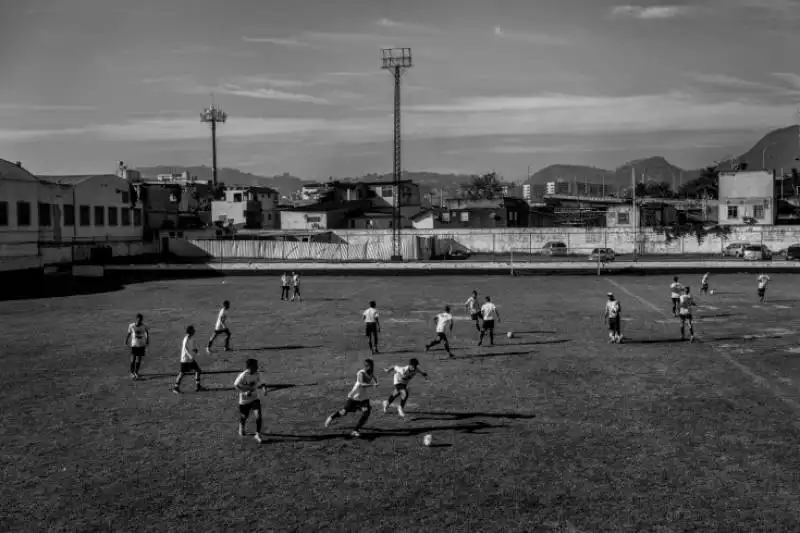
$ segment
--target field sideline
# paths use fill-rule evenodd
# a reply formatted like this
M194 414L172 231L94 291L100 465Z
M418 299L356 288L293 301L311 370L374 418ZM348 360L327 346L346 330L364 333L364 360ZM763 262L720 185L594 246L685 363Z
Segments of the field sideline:
M680 343L677 321L669 316L669 276L445 277L307 277L303 303L281 302L275 276L190 279L131 284L116 292L3 302L0 308L2 372L2 483L0 526L1 531L259 531L562 532L795 531L800 523L800 361L797 275L775 273L765 305L757 303L755 274L713 275L714 296L698 296L697 343ZM374 357L381 382L362 440L349 437L353 414L324 429L324 418L342 404L363 359L369 356L359 314L375 298L383 319L382 354ZM185 378L181 397L171 393L183 330L190 322L198 328L198 345L205 345L221 300L230 299L234 351L199 355L207 391L192 393L192 377ZM231 384L247 357L256 357L270 390L265 400L264 445L236 434L236 399ZM463 303L472 289L493 297L501 313L500 331L515 331L515 339L498 338L496 347L475 347L477 332L464 318ZM391 378L379 370L417 356L431 380L414 377L405 421L378 408L391 391ZM124 331L137 312L142 312L153 337L138 383L130 381ZM421 348L433 335L433 316L446 304L452 305L456 321L452 361L439 350L426 355ZM609 346L600 315L608 290L623 302L625 344ZM681 280L696 289L698 275L684 275ZM426 433L434 435L432 448L420 444Z

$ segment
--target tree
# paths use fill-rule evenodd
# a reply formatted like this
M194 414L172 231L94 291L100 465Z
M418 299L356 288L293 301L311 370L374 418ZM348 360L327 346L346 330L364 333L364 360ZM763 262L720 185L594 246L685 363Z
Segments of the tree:
M471 200L486 199L491 199L501 197L503 188L498 180L495 172L491 172L480 176L473 176L468 184L462 185L461 189L465 197Z
M710 166L703 169L699 177L682 185L679 192L684 196L697 197L703 197L713 199L718 197L719 170L717 166Z
M662 182L658 183L649 183L645 184L639 183L636 184L636 193L637 197L668 198L672 198L674 195L671 185L666 182Z
M689 222L682 224L676 224L665 226L657 226L652 229L658 234L664 235L667 244L679 239L689 236L694 236L698 244L702 244L706 237L711 236L716 236L725 239L730 235L731 231L730 226L721 226L717 224L698 222Z

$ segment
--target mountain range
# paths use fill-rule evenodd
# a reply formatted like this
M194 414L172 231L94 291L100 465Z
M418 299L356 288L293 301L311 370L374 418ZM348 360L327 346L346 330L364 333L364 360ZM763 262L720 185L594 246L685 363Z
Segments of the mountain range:
M525 183L542 184L559 179L575 182L605 183L613 188L628 188L631 184L631 169L634 169L637 179L653 183L666 182L675 188L699 176L703 169L683 169L670 163L660 155L630 161L613 170L577 165L561 164L551 165L531 175ZM766 168L787 171L800 166L800 130L797 125L769 132L750 149L739 157L731 158L720 166L720 170L730 170L735 162L746 162L749 169L761 169L763 164ZM284 197L314 180L305 180L287 173L270 177L261 176L230 168L219 168L218 180L226 185L265 186L278 190ZM465 174L443 174L420 171L422 172L403 172L403 177L419 183L422 195L441 188L451 190L469 181L472 176ZM211 168L206 166L195 166L185 167L151 166L137 168L145 178L154 178L157 174L186 172L201 179L211 179ZM392 179L391 173L381 174L372 173L356 178L336 178L342 181L388 181Z

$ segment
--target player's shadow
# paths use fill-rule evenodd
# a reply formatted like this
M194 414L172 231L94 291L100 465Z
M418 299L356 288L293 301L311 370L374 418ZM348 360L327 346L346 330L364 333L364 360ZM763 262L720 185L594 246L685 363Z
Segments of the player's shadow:
M359 440L373 441L384 437L405 437L445 431L452 431L471 434L486 434L482 430L507 427L507 424L491 424L484 422L472 422L465 424L457 424L445 426L431 426L395 429L365 428ZM282 438L280 442L321 442L340 439L352 439L348 432L311 435L304 435L273 433L266 433L265 436Z
M674 343L689 342L678 338L658 338L656 339L624 339L623 344L669 344Z
M175 377L177 374L177 372L170 373L145 374L140 377L139 381L145 381L149 379L152 379L168 377ZM245 369L239 369L235 370L218 370L204 371L200 374L202 375L229 374L236 374L240 373ZM193 376L193 372L188 373L184 375L188 376Z
M518 346L541 345L546 345L563 344L571 341L568 339L552 339L539 341L523 342L514 342L513 339L503 345L514 346Z
M486 358L507 356L528 355L534 352L532 350L530 351L499 352L489 353L484 353L467 355L461 356L457 355L451 359L445 359L450 360L479 359Z
M321 348L323 345L311 345L307 346L301 345L286 345L282 346L269 346L246 348L242 348L237 351L257 351L280 350L291 350L312 349Z
M558 332L556 331L516 331L515 330L514 335L525 335L544 334L555 334Z
M516 419L531 419L536 418L536 414L506 413L468 412L427 411L416 411L414 415L426 415L424 416L415 416L413 420L452 420L457 421L474 418Z
M308 387L315 386L319 383L315 382L314 383L296 384L266 384L266 387L271 391L287 389L301 387Z

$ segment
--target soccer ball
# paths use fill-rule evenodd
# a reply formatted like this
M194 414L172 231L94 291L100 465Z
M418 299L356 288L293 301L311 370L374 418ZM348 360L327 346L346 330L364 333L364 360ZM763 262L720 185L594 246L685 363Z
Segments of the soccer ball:
M432 435L430 434L426 434L423 438L423 444L426 446L430 446L432 443Z
M715 294L715 290L713 289L712 288L709 292L710 295L714 295Z
M511 339L512 338L514 337L514 333L510 331L508 332L507 333L507 338Z

